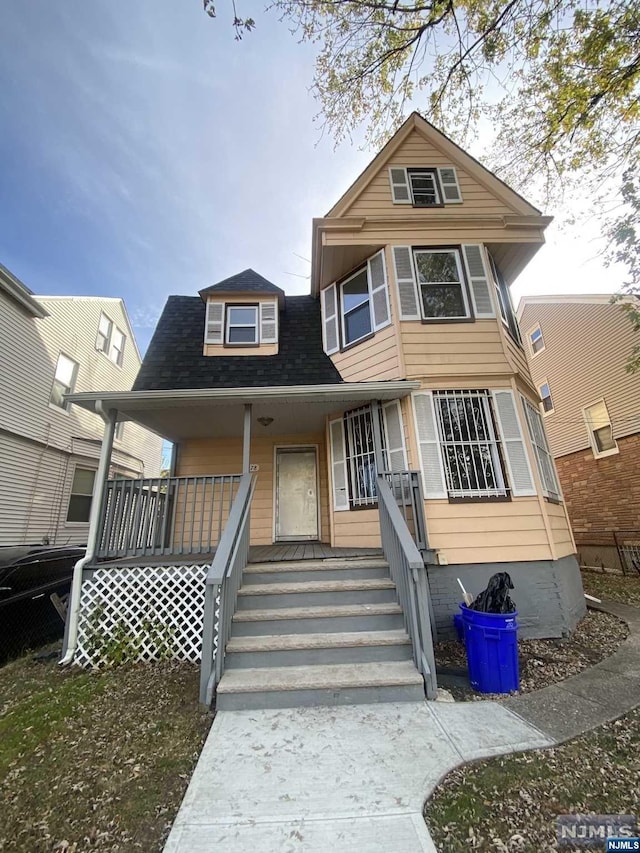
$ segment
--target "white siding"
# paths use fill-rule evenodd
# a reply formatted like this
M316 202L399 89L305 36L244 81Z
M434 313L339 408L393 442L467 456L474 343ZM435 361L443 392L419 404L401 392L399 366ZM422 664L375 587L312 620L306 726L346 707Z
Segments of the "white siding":
M86 541L86 529L65 527L66 513L73 466L79 458L96 466L103 433L103 422L99 417L74 406L67 412L48 405L58 356L61 351L79 364L75 391L129 390L141 364L120 299L59 297L38 299L51 316L36 320L4 293L0 294L0 471L0 543L40 542L44 536L59 544ZM148 476L157 476L161 461L161 438L136 425L125 424L124 441L115 444L122 458L116 460L119 468ZM101 311L127 336L121 368L95 347Z

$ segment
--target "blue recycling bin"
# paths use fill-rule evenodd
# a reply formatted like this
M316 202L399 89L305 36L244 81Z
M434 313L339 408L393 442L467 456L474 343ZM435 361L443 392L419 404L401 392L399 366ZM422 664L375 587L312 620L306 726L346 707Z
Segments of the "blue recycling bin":
M476 690L483 693L509 693L519 689L519 669L517 639L517 611L505 614L493 614L473 610L460 603L464 630L465 645L471 686Z

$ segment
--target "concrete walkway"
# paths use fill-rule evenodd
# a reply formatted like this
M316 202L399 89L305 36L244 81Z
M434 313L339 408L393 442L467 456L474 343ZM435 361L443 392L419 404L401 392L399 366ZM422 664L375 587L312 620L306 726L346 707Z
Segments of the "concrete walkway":
M423 853L436 851L422 817L422 806L441 778L454 767L478 758L548 746L585 731L640 705L640 610L609 603L602 608L629 621L631 636L612 657L559 685L501 702L433 703L426 702L218 713L165 847L165 853L271 853Z

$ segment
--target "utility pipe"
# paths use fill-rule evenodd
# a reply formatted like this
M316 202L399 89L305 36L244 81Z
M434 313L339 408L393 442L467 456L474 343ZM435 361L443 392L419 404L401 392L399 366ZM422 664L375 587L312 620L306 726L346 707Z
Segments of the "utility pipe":
M104 410L101 400L97 400L95 405L96 411L105 421L105 425L98 468L95 479L89 522L88 540L85 556L75 564L71 590L65 635L64 655L59 662L59 666L67 666L72 662L77 648L79 613L84 567L93 560L97 547L99 528L105 496L105 486L108 476L115 432L117 409Z

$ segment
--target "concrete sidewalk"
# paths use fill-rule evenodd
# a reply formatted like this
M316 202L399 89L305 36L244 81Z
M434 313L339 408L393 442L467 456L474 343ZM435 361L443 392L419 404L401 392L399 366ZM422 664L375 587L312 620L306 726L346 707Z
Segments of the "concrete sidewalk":
M479 757L549 745L552 741L512 713L492 702L456 703L408 703L256 711L222 712L217 715L166 846L165 853L199 853L223 849L228 853L270 853L294 851L369 853L406 853L435 851L422 817L423 802L442 776L453 767Z
M499 702L438 703L426 702L254 711L218 712L165 848L166 853L281 853L429 853L436 852L422 816L423 804L443 776L452 769L474 759L552 745L601 724L640 705L640 611L627 605L608 603L601 608L627 620L631 635L614 655L594 667L547 689Z

